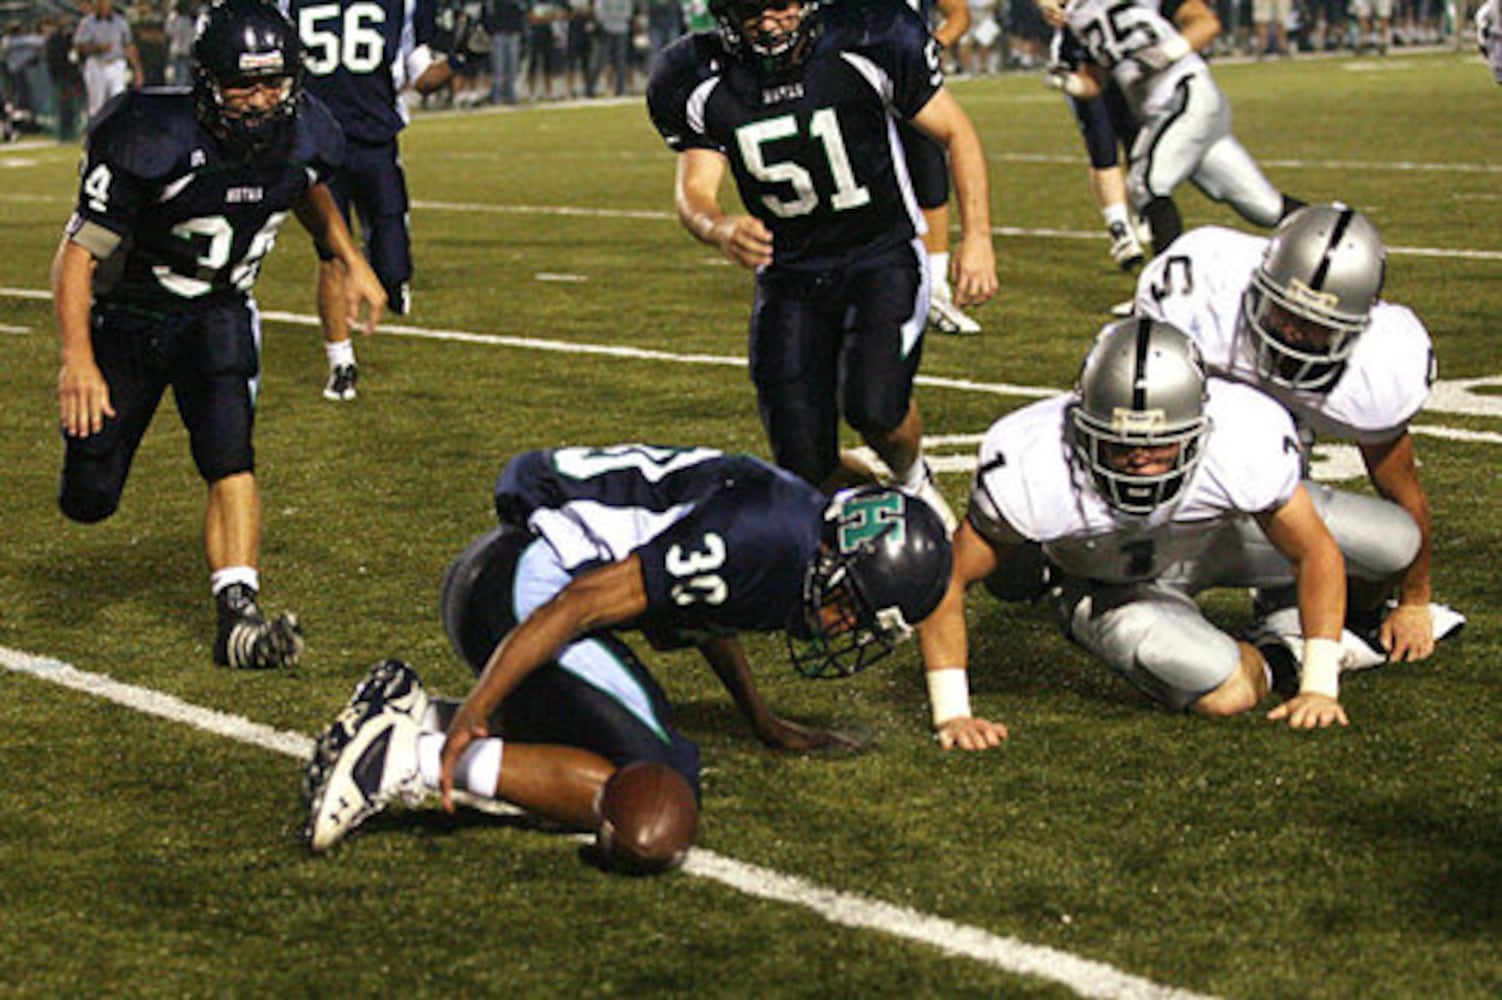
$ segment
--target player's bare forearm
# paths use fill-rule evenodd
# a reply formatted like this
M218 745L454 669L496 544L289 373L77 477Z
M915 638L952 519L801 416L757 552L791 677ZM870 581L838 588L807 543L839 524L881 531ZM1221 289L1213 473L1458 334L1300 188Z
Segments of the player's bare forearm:
M59 421L64 433L73 437L84 437L102 430L105 417L115 415L107 383L96 362L91 338L90 313L92 302L92 277L97 263L91 252L66 237L60 245L52 264L52 281L54 308L58 329L61 364L58 381Z
M1344 558L1304 487L1300 485L1287 503L1273 511L1259 514L1258 521L1271 544L1292 564L1296 579L1302 631L1305 638L1338 639L1343 628L1346 608L1346 587Z
M952 284L956 304L963 306L983 304L997 292L998 284L994 252L991 241L990 197L988 169L980 138L971 121L947 90L941 88L913 119L913 123L943 144L948 152L959 208L961 235L952 258Z

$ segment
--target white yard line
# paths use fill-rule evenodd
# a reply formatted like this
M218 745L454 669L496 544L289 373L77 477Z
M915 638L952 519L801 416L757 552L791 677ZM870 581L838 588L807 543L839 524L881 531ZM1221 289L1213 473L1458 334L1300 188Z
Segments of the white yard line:
M796 877L697 848L691 852L683 871L694 876L713 880L742 893L809 909L831 923L862 930L872 930L918 943L1004 971L1057 982L1085 997L1140 998L1155 1000L1195 1000L1203 995L1153 982L1098 962L1045 946L1039 946L863 896L830 889ZM0 646L0 667L119 704L150 715L301 760L310 754L314 741L306 735L276 729L239 716L197 706L170 695L83 670L58 660Z

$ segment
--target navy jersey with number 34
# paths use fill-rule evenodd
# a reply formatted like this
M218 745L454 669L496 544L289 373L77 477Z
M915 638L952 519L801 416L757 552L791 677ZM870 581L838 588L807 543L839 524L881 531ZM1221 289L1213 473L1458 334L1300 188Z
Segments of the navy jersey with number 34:
M728 156L745 208L772 229L777 266L820 267L881 251L915 238L921 221L892 119L915 116L943 85L936 47L922 19L901 0L827 4L818 12L823 28L798 75L770 82L727 51L715 32L686 36L667 49L649 85L648 104L655 125L673 150L710 149Z
M800 479L748 455L726 455L711 449L674 449L635 444L600 448L564 448L523 453L510 461L500 475L494 496L501 521L526 528L548 541L571 574L636 555L640 557L649 607L637 626L657 635L683 631L773 631L785 627L800 601L804 574L819 546L826 497Z
M77 207L67 229L72 237L91 224L108 231L123 241L95 275L95 293L100 298L131 302L189 301L212 295L250 293L264 257L292 207L343 162L344 135L324 106L304 94L290 144L284 151L252 160L226 152L197 122L192 93L172 90L129 92L90 127Z

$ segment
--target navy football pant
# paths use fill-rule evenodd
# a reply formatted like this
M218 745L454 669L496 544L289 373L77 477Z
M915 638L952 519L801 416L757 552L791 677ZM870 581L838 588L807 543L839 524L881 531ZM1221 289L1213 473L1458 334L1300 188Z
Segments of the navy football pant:
M329 182L329 189L347 224L351 224L351 206L357 212L366 256L388 295L390 311L403 315L408 309L409 285L413 271L408 220L409 198L396 140L376 145L362 143L351 138L348 142L345 163ZM332 256L319 247L319 256L326 261Z
M237 473L254 471L252 435L259 360L260 325L253 303L235 299L168 313L97 304L92 315L92 342L97 362L107 382L116 416L106 418L101 432L84 438L65 437L65 456L59 494L59 507L68 518L87 523L103 520L116 511L134 457L167 387L172 387L180 418L189 435L191 452L200 475L209 484Z
M673 728L668 697L628 645L613 632L602 630L573 642L555 659L532 672L503 702L499 710L499 736L520 743L562 744L590 750L620 766L636 761L653 761L674 768L699 792L699 752L696 744ZM478 675L493 650L527 613L561 589L570 579L547 544L521 529L503 525L472 542L447 570L440 597L442 617L454 648Z
M750 326L749 370L757 390L760 413L777 463L818 486L839 466L839 415L860 433L886 433L898 428L909 410L913 380L920 362L929 295L926 253L916 239L869 260L821 272L779 270L774 266L759 272Z

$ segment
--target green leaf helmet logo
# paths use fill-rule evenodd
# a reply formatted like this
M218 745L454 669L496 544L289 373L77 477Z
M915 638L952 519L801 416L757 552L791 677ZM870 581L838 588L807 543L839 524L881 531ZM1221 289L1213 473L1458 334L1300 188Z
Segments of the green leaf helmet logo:
M847 554L857 549L863 542L883 537L890 530L895 541L900 545L905 539L906 526L904 516L906 497L895 490L855 496L843 503L837 534L839 552Z

